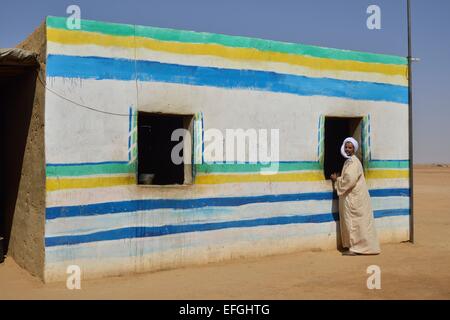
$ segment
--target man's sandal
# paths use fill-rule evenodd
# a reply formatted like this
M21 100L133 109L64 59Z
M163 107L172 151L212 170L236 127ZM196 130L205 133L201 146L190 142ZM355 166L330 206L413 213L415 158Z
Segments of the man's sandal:
M345 256L355 256L358 254L350 250L347 250L343 252L342 255Z

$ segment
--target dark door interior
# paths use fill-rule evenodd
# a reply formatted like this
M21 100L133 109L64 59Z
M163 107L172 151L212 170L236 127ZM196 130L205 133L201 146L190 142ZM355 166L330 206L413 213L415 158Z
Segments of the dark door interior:
M361 126L362 118L346 117L325 117L324 161L324 172L326 179L330 179L330 175L335 172L341 172L344 163L346 159L341 154L340 150L343 140L348 137L354 137L360 145L361 137Z
M3 250L6 255L8 249L14 215L21 177L22 167L33 108L37 75L37 71L33 69L19 66L13 67L0 65L0 146L1 150L0 157L0 236L4 238L3 243Z

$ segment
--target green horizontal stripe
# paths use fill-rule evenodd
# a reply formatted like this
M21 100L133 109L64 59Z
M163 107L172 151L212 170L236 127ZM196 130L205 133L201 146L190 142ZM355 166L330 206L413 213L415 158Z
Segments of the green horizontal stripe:
M136 164L116 163L109 163L107 164L94 164L66 165L62 166L56 165L57 166L47 165L46 170L47 177L53 177L76 176L94 175L107 174L121 174L136 173Z
M206 163L197 165L196 168L197 172L206 173L228 173L251 172L259 172L263 168L269 168L268 165L244 163L238 163L208 164ZM279 172L288 171L317 170L323 170L319 162L280 162L278 170ZM374 169L407 169L409 166L409 162L404 160L396 161L375 160L369 162L369 168Z
M409 168L409 161L407 160L396 160L392 161L388 160L389 161L383 160L371 160L369 163L369 168L374 169L379 168L388 169L392 168L393 169L404 169Z
M262 168L269 168L269 165L255 164L225 164L201 164L196 166L197 172L204 173L225 173L256 172L260 172ZM283 163L282 161L279 165L278 171L282 172L291 171L314 170L323 170L319 162L289 162ZM378 168L387 169L394 168L401 169L409 167L409 161L391 161L377 160L369 162L369 168L374 169Z
M95 32L109 35L126 36L135 36L150 38L165 41L171 41L191 43L202 43L217 44L230 47L249 48L253 48L262 51L267 51L303 55L321 58L326 58L340 60L350 60L363 62L402 65L406 65L408 60L404 57L337 49L283 42L246 37L198 32L132 25L126 24L108 23L89 20L81 20L81 31L88 32ZM66 23L67 18L61 17L47 17L47 26L53 28L68 30Z
M136 165L123 163L108 163L102 164L47 165L47 177L68 177L107 174L127 174L136 172ZM238 163L206 164L197 164L195 167L197 173L250 173L259 172L265 168L270 168L270 166L262 164ZM300 171L307 170L323 170L319 162L303 162L279 162L278 172ZM410 166L408 161L394 161L377 160L369 162L369 168L374 169L386 169L390 168L395 169L406 169Z

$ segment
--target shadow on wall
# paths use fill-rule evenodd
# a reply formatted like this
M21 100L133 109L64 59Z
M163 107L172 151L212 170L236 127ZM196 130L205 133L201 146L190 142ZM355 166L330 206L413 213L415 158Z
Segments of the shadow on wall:
M6 255L9 245L13 220L20 183L31 183L28 181L21 181L21 176L26 145L30 127L32 113L36 87L37 71L30 68L20 67L20 66L4 68L0 65L0 119L1 123L0 144L1 151L0 162L0 169L1 173L0 178L1 183L0 200L0 237L4 237L3 244L3 250Z

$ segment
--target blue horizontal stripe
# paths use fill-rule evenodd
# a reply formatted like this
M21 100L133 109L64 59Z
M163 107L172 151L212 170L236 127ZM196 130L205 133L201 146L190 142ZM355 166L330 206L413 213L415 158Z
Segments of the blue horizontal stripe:
M369 190L369 193L371 197L385 197L400 196L409 197L410 195L410 189L406 188L394 188L392 189L373 189Z
M293 94L305 96L321 96L338 97L359 100L390 101L404 104L408 104L408 88L404 86L370 82L343 80L328 78L312 78L304 76L265 71L232 69L171 64L152 61L107 58L103 57L88 57L57 55L48 55L47 76L54 77L76 78L102 80L106 79L123 80L128 81L137 79L141 81L176 83L189 85L206 86L233 89L249 89Z
M222 229L235 228L245 228L263 226L311 223L321 223L335 221L339 221L339 215L336 213L328 213L324 214L285 216L244 220L208 223L181 225L171 225L152 227L132 227L98 232L90 234L81 235L50 237L45 238L45 246L48 247L64 245L70 245L101 241L162 236L172 234L209 231ZM389 210L382 210L374 211L375 218L379 218L393 216L409 215L409 209L393 209Z
M316 192L312 193L286 194L237 197L200 198L194 199L157 199L133 200L83 205L55 207L46 208L46 219L49 220L59 218L108 214L141 211L170 208L171 209L187 209L219 206L222 207L237 206L255 203L264 203L294 201L321 200L330 200L338 198L335 192ZM409 189L374 189L369 191L371 196L376 197L399 196L409 196Z

